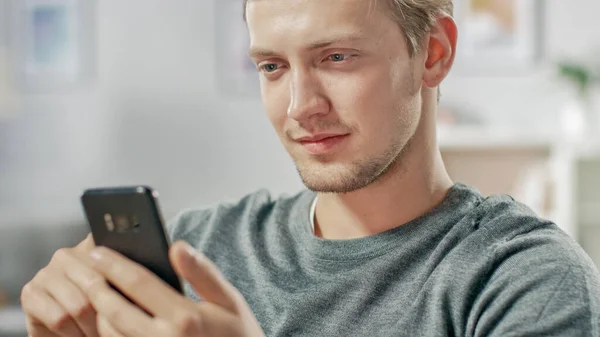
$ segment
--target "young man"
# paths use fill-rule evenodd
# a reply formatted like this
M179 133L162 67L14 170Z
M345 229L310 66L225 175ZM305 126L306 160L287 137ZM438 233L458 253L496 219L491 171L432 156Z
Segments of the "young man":
M23 290L22 300L31 336L452 336L600 336L600 275L582 249L555 225L536 217L530 210L506 196L484 197L465 185L452 183L446 172L436 142L435 123L439 86L453 65L457 36L450 0L251 0L244 6L251 39L250 56L259 68L263 101L270 120L294 162L308 190L293 196L272 200L264 190L251 194L234 204L224 204L212 209L183 211L168 229L173 240L179 240L171 250L172 264L187 282L187 298L177 294L146 270L111 251L94 246L89 238L73 249L58 250L51 262ZM134 306L105 284L108 279L144 309Z

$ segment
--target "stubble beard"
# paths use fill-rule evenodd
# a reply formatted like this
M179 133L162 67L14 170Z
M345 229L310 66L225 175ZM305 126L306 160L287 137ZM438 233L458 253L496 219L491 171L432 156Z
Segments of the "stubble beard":
M326 164L316 163L303 163L295 162L296 168L304 185L311 191L319 193L347 193L359 190L368 186L377 181L393 170L400 170L402 166L402 158L410 144L410 139L399 146L398 144L392 144L388 150L374 158L369 158L347 164L339 163Z

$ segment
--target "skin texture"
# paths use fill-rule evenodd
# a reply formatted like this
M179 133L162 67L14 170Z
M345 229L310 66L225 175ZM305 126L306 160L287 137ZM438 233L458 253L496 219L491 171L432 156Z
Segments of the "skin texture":
M435 118L437 107L437 88L452 66L457 35L454 20L442 14L423 42L422 52L410 57L400 28L373 1L353 0L253 0L248 4L247 17L251 40L250 55L260 72L262 95L267 114L307 186L320 192L317 207L315 234L327 239L347 239L374 234L396 227L423 214L441 202L452 184L446 172L436 143ZM78 336L177 336L265 336L243 297L225 278L214 264L182 242L177 242L170 248L170 259L177 273L190 284L206 302L196 303L177 293L151 272L111 250L96 246L90 236L76 247L57 250L50 263L23 288L21 300L27 319L27 327L31 337ZM340 136L326 147L302 142L299 138L321 136L325 134ZM108 286L108 280L140 306L134 305Z
M378 233L402 224L428 211L441 201L452 184L446 172L436 143L435 118L437 107L437 88L452 66L456 42L456 26L450 17L441 16L423 43L422 52L410 57L408 46L400 27L386 15L382 3L356 0L345 0L342 5L336 0L286 2L267 0L252 0L247 6L247 18L251 42L250 55L260 72L262 99L269 119L295 164L306 186L320 193L316 211L316 234L329 239L349 239ZM308 150L300 138L325 134L344 135L330 151L315 154Z
M250 54L261 70L261 85L264 105L271 121L288 152L294 161L306 186L317 191L343 193L363 188L384 174L397 159L401 161L400 153L414 134L419 121L420 100L418 75L405 47L398 27L388 19L368 25L372 18L366 15L362 4L358 3L340 8L312 2L298 2L291 6L285 2L272 3L259 1L248 6L248 20L252 45ZM296 139L322 133L347 134L344 144L325 154L315 155L308 153ZM256 56L256 49L269 50L274 57ZM348 22L344 25L328 28L330 19ZM266 19L254 20L256 10L267 12ZM311 49L311 45L334 42L324 47ZM319 11L326 20L314 19ZM314 31L324 32L316 37Z
M27 316L27 329L31 337L77 336L130 337L166 336L264 336L259 325L243 297L225 278L214 264L184 242L177 242L170 248L170 260L177 273L190 284L205 301L196 303L178 293L148 270L117 253L104 247L95 247L92 238L88 237L78 247L58 250L49 265L40 271L33 280L24 287L22 294L22 304ZM110 287L106 281L112 283L139 306L134 305Z

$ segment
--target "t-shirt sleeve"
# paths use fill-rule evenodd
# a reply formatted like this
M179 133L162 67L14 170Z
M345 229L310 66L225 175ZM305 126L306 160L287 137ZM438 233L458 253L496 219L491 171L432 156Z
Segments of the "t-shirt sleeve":
M503 257L498 266L474 306L471 321L475 336L600 336L600 276L597 269L586 254L571 242L558 242L547 237L532 238L524 237L508 244L498 249L498 254Z

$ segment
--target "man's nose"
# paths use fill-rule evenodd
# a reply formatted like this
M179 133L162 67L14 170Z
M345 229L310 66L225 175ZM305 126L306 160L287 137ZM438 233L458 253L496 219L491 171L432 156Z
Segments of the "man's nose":
M330 104L322 91L322 87L314 75L304 71L297 71L292 76L290 83L290 101L288 109L288 116L293 119L299 121L305 120L315 115L323 114L324 115L328 113L330 109Z

